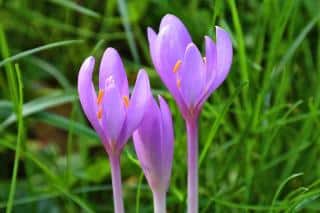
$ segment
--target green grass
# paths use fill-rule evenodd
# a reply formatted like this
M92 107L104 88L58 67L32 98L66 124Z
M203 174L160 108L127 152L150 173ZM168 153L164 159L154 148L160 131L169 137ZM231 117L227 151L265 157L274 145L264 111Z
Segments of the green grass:
M145 27L150 26L157 30L161 17L167 13L172 13L181 18L189 29L195 43L204 51L203 38L205 34L214 37L214 26L219 25L231 33L234 49L234 58L231 72L224 84L210 97L203 110L200 121L200 151L199 170L200 212L320 212L320 41L320 2L312 0L289 0L285 1L269 0L227 0L204 1L120 0L100 1L50 0L44 1L13 0L0 2L0 208L0 212L113 212L110 172L107 156L96 134L89 125L80 108L76 91L77 76L80 65L86 56L93 55L99 61L105 48L111 46L118 49L125 63L130 83L133 83L140 67L146 68L150 76L154 94L161 94L167 99L172 110L175 129L175 151L172 176L167 202L169 212L186 212L186 139L184 123L172 98L162 84L154 70L150 59ZM125 207L128 212L152 212L152 195L138 165L132 144L130 141L124 150L121 160Z

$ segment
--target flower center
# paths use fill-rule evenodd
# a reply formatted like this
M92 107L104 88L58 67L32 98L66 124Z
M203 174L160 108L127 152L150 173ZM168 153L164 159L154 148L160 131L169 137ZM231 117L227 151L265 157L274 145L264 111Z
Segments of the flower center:
M98 94L97 101L98 108L97 117L99 120L102 119L102 103L104 94L104 90L100 89ZM125 95L125 96L122 97L123 105L124 103L125 108L128 108L129 106L129 97Z

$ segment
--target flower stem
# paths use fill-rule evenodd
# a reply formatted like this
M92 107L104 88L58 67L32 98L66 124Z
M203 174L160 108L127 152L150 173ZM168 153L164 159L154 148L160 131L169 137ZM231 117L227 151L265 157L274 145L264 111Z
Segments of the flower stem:
M124 213L123 199L122 194L122 187L121 176L120 163L120 159L119 155L111 155L113 156L109 156L111 168L112 178L113 196L115 213Z
M188 189L187 208L187 212L190 213L197 213L198 211L198 125L197 123L198 119L197 118L195 119L191 119L186 121L187 132L188 142Z
M154 213L166 213L166 192L164 191L165 192L159 191L155 192L153 192L154 209Z

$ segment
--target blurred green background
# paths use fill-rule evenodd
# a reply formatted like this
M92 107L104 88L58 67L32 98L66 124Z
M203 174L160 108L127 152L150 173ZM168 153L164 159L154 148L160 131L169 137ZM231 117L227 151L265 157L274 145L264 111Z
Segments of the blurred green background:
M173 113L176 140L173 173L167 199L168 212L186 212L186 140L184 123L171 96L164 87L152 66L146 36L146 26L152 26L156 31L162 16L169 12L181 18L189 30L195 43L203 50L203 36L207 34L214 38L214 25L221 26L231 33L234 49L234 58L231 71L225 83L213 94L205 105L200 120L200 198L200 212L320 212L320 206L320 11L320 0L217 0L213 1L109 0L0 0L0 208L0 212L88 212L113 212L113 206L109 164L103 148L96 135L84 117L77 98L76 88L77 74L81 63L87 56L94 55L98 62L105 48L111 46L117 49L123 57L131 86L140 67L147 68L155 94L162 94L169 102ZM121 160L125 207L128 212L153 212L151 193L137 163L131 141L124 150Z

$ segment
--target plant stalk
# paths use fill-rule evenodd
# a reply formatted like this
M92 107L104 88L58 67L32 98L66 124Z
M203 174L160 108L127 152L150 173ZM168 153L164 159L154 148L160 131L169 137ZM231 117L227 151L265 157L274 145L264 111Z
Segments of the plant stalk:
M187 208L187 212L190 213L197 213L198 211L198 122L197 124L198 120L197 118L193 119L190 119L186 121L187 134L188 142L188 189Z
M121 171L120 168L120 156L118 155L110 155L109 157L110 161L112 177L113 197L114 203L114 207L115 213L124 213L124 209L122 191Z
M166 192L159 191L155 192L157 191L153 192L154 211L154 213L166 213Z

